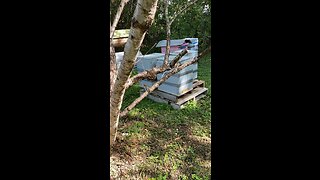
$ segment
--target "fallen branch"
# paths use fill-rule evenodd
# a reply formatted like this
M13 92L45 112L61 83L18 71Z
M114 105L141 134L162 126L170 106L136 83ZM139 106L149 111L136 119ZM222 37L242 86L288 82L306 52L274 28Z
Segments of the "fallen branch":
M210 52L211 48L211 46L208 48L197 56L198 57L195 57L190 61L180 65L172 69L162 78L150 87L142 94L141 94L139 98L138 98L127 107L120 113L120 117L123 117L127 115L130 110L131 110L149 94L155 90L164 82L173 75L177 73L186 67L197 62L198 62L199 59L209 52Z
M170 30L171 24L169 22L168 7L168 0L165 0L165 9L166 25L166 30L167 34L166 41L166 49L165 56L163 64L163 68L164 67L168 66L168 62L170 50L170 34L171 34Z
M171 61L170 65L164 67L164 66L156 68L158 67L156 67L152 68L152 69L141 72L138 74L128 79L128 80L125 86L126 89L130 87L134 84L144 79L154 80L155 79L157 74L160 73L164 72L174 67L176 64L188 51L186 49L182 51Z

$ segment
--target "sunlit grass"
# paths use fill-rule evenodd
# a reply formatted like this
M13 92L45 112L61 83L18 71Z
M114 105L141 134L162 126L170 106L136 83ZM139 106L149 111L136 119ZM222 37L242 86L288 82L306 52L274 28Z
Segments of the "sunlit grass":
M207 96L197 101L191 101L186 105L184 109L177 110L173 109L170 105L158 103L146 98L133 109L126 118L120 119L119 130L119 139L120 139L118 151L119 154L124 154L120 149L125 149L130 156L126 157L119 156L119 160L124 160L131 159L131 167L135 166L120 175L125 179L153 179L157 180L168 179L196 179L200 180L210 179L211 175L211 170L210 166L211 158L211 89L211 59L210 54L200 60L198 66L198 79L205 81L205 86L208 90ZM139 91L140 89L137 84L128 89L125 95L123 106L127 106L136 98L140 95Z

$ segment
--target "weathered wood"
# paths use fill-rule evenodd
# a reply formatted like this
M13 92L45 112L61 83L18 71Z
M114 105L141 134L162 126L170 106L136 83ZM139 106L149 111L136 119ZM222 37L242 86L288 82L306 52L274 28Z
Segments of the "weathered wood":
M203 87L200 86L204 84L203 82L198 82L198 86L192 90L188 93L179 97L174 97L174 96L164 92L162 92L158 90L155 92L150 93L147 97L152 100L156 102L162 103L169 104L175 109L182 109L189 101L193 100L197 101L202 98L205 97L208 90L207 88ZM144 91L142 88L140 91L140 93L141 95ZM177 99L175 100L170 100L172 99Z
M124 47L128 39L129 38L121 38L117 39L113 39L112 44L113 42L114 47Z
M129 35L130 29L122 29L118 30L115 30L113 38L113 41L112 42L114 47L124 47L128 39Z
M169 104L169 101L165 99L158 96L156 96L149 94L147 97L152 100L156 102L161 103Z
M197 97L199 95L207 92L208 89L206 88L200 87L198 87L193 90L192 91L189 95L189 93L182 97L178 99L178 102L177 100L176 104L181 105L186 102Z
M172 102L171 106L176 109L180 109L184 108L189 101L186 101L186 102L180 105L173 103ZM206 96L206 92L204 93L199 95L194 98L195 101L197 101L202 98Z
M193 83L193 88L195 88L199 86L200 87L205 87L205 82L201 80L195 80Z
M175 96L176 95L169 94L159 90L156 90L151 93L152 94L158 96L163 97L173 102L176 102L177 101L179 97Z
M153 91L151 94L165 98L173 102L177 102L179 98L180 98L186 94L190 92L197 87L204 87L204 81L200 80L195 80L193 83L193 88L191 90L187 91L183 94L179 96L176 96L165 92L157 89L158 90Z

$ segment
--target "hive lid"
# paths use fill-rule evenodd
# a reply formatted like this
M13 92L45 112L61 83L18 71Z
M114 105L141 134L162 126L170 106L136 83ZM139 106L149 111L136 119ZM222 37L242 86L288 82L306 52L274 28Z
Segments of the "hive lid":
M183 62L190 59L190 57L184 56L179 60L179 62ZM177 56L175 55L170 55L169 58L168 62L169 61L170 62ZM157 58L157 62L161 62L162 60L162 63L165 57L159 57L161 58Z
M189 40L191 41L193 45L198 45L198 38L185 38L183 39L174 39L170 40L170 46L178 46L182 45L185 41L185 40ZM166 45L167 40L162 40L155 46L158 47L165 47Z
M138 58L157 58L165 55L162 53L151 53L153 54L139 55Z
M179 46L184 43L185 40L183 39L178 39L176 40L170 40L170 46ZM166 46L167 40L162 40L155 46L158 47L162 47Z
M124 52L123 51L121 52L116 52L115 55L118 56L124 56ZM142 56L144 55L140 52L142 51L138 51L138 52L137 56L140 57L138 56Z
M188 50L186 55L188 55L193 54L199 52L195 50ZM176 55L183 51L185 49L179 49L181 50L174 51L172 54Z

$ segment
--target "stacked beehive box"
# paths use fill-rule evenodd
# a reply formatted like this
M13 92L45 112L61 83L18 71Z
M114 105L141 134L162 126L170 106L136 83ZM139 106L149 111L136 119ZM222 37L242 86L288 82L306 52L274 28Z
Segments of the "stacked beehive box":
M177 73L173 75L158 87L158 90L171 94L171 95L180 96L186 92L190 91L193 87L193 83L197 78L197 62L185 68ZM187 54L180 59L178 63L182 64L191 61L194 57L198 55L198 38L186 38L184 39L174 40L170 40L170 50L169 63L184 49L180 49L180 45L182 45L185 41L187 39L191 41L190 47ZM155 53L148 56L146 55L143 61L138 62L137 67L138 71L140 72L147 69L151 69L153 67L160 67L163 65L164 57L165 52L166 40L161 40L157 45L157 47L161 47L161 53ZM139 83L141 87L146 88L152 86L156 81L143 80ZM157 74L157 82L169 71L165 71L167 72Z
M198 51L196 50L188 50L187 54L183 56L186 57L191 58L191 59L197 56L198 55ZM195 63L189 66L192 67L194 75L194 80L198 79L197 78L198 68L198 63ZM177 55L183 50L177 50L179 51L175 51L171 54L173 55Z
M162 57L164 57L164 54L160 53L151 53L153 54L142 55L138 56L138 57L136 61L136 68L138 72L140 72L151 69L156 66L157 58Z
M188 66L182 70L177 73L173 75L158 87L158 90L177 96L179 96L184 93L191 90L194 79L195 74L193 72L194 70L192 66ZM163 76L165 76L168 71L165 71L165 72L157 74L157 77L156 81L154 81L144 80L140 81L140 86L144 88L146 88L152 86L155 82L160 80ZM155 67L159 67L163 66L164 56L152 60L155 61ZM185 63L191 60L191 58L189 57L182 57L179 61L179 63ZM171 62L175 57L176 56L169 56L169 62Z
M193 70L194 72L193 66L187 66L187 67L183 69L169 78L162 84L158 87L158 89L167 93L174 95L179 96L186 92L191 90L194 78L194 75ZM178 63L182 64L187 62L191 60L191 57L185 56L180 59ZM160 68L163 64L164 58L157 58L157 61L156 66ZM157 75L157 80L159 80L164 76L165 76L168 71L164 72ZM176 57L174 56L169 56L169 63Z
M197 80L198 64L196 63L186 67L177 73L173 75L164 82L154 91L147 97L157 102L164 102L169 104L173 107L179 109L183 107L185 103L192 99L198 99L204 97L207 90L204 86L204 82ZM182 57L177 63L183 64L193 60L198 54L198 38L187 38L185 39L175 40L171 40L170 54L168 59L169 63L184 49L187 48L188 50L187 54ZM145 55L141 55L137 57L136 64L136 69L138 73L147 70L151 69L154 67L161 67L163 64L165 56L165 50L166 40L158 42L157 47L161 47L161 53L154 53ZM158 81L164 77L169 71L165 71L165 72L157 74L156 79L152 80L143 80L139 82L141 89L141 93ZM186 44L186 39L191 41Z

